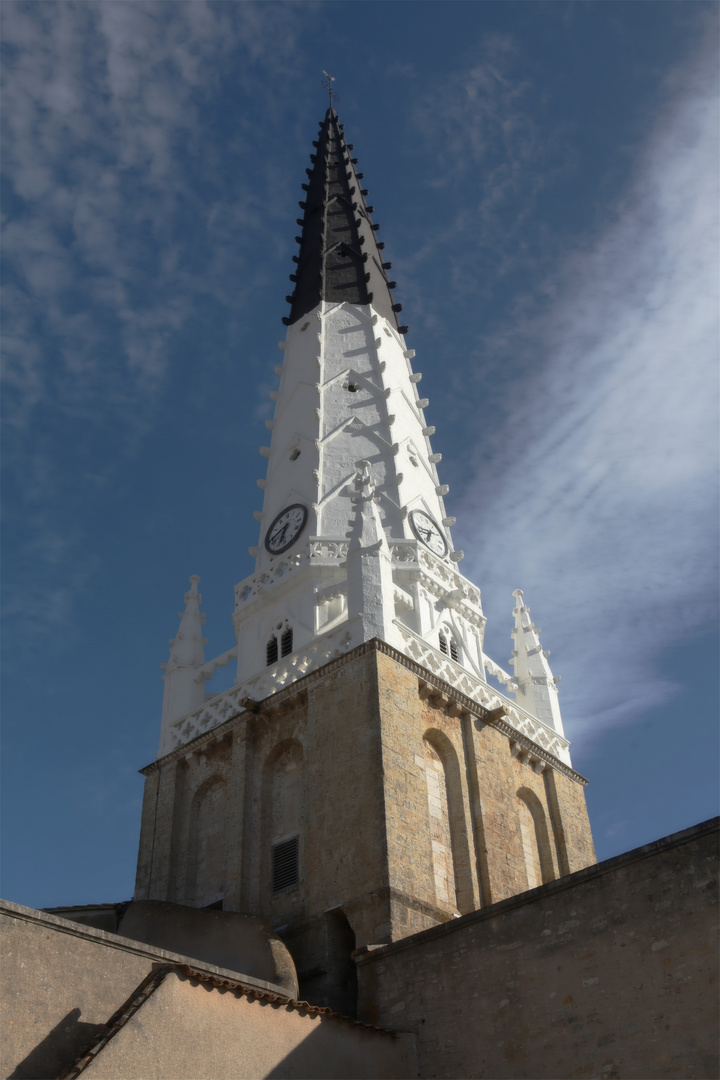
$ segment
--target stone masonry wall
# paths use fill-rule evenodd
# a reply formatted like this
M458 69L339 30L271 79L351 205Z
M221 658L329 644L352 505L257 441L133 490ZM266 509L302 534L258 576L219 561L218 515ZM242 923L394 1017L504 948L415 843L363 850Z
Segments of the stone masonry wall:
M468 711L448 687L446 692L433 692L410 666L378 651L378 688L382 723L383 763L390 884L396 898L393 941L438 922L522 892L537 883L529 880L521 824L519 792L532 807L538 828L528 840L535 846L538 863L544 858L545 872L540 880L551 880L596 862L582 781L527 754L501 730ZM456 883L457 905L445 904L436 893L423 745L428 738L444 761Z
M581 777L551 758L529 754L527 745L450 687L432 678L424 669L381 642L369 642L266 699L148 767L135 897L202 907L222 901L223 909L261 916L283 931L307 992L319 993L340 934L349 967L351 948L397 940L555 878L595 861ZM299 882L274 894L272 884L272 847L295 835L299 837Z
M718 819L713 820L502 902L359 957L360 1017L370 1023L417 1034L421 1077L554 1078L620 1078L626 1080L718 1077L717 915Z

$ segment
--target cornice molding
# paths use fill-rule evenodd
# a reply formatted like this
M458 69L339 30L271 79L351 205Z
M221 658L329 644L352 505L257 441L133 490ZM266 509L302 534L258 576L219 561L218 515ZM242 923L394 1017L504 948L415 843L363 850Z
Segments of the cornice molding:
M555 770L582 786L587 786L588 780L510 724L497 709L488 710L444 680L381 639L373 638L310 672L284 688L259 701L244 698L244 708L210 730L199 735L139 770L141 774L147 776L167 765L202 751L204 747L228 738L239 720L245 723L250 717L273 711L307 693L308 689L354 660L373 652L382 653L414 674L421 683L432 687L462 710L500 731L512 743L519 745L530 755L541 760Z

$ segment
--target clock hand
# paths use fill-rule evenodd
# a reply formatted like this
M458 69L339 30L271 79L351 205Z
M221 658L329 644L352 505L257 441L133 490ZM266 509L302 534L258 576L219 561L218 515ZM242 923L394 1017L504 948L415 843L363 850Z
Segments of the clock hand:
M271 538L271 542L275 542L284 539L285 534L288 527L288 523L286 522L279 531L275 532Z

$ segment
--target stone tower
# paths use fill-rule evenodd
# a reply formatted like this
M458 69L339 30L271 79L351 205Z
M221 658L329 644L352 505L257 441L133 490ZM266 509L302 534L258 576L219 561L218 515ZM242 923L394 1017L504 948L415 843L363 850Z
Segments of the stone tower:
M235 587L235 647L206 663L196 577L167 663L159 756L147 769L135 897L256 914L271 920L297 960L302 996L351 1011L353 992L352 949L386 943L562 876L595 862L582 779L571 767L552 674L519 589L516 594L512 676L483 654L484 619L479 588L460 574L437 464L418 383L388 272L355 156L331 108L322 122L307 171L287 324L268 446L260 449L267 462L253 575ZM207 699L204 684L218 666L237 659L235 687Z

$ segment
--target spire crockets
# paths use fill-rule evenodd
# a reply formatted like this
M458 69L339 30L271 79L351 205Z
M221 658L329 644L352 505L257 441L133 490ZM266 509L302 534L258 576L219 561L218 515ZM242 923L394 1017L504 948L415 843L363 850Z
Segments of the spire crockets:
M440 640L437 624L448 595L462 595L461 607L472 626L466 647L457 642L455 652L471 670L481 670L483 618L478 590L464 587L455 566L463 554L453 549L443 497L449 489L438 480L437 465L442 455L433 453L424 413L429 401L417 392L421 374L412 372L413 351L406 348L389 282L358 174L334 110L329 109L322 124L303 205L302 233L286 340L279 343L283 356L279 386L270 395L275 403L270 446L260 448L268 469L257 482L264 494L258 545L250 550L256 559L256 575L237 586L235 614L239 682L256 674L276 656L283 672L289 663L277 642L292 640L292 655L301 667L314 658L379 637L400 649L418 648L415 637L430 637L436 649ZM371 532L379 545L377 557L364 547Z
M190 577L191 588L184 596L185 610L178 614L181 620L177 636L170 640L170 653L168 663L162 665L164 685L161 731L161 754L165 748L163 740L171 724L182 716L204 704L205 684L203 679L197 680L198 672L205 662L204 647L206 640L202 635L202 628L205 622L205 616L200 610L202 598L197 588L200 578L196 574Z
M550 651L543 651L539 640L540 628L533 625L529 610L524 603L522 590L518 589L513 592L516 602L514 610L515 626L512 632L515 648L510 662L514 667L514 679L517 685L516 701L547 725L563 736L563 729L558 700L557 683L560 677L554 678L547 659Z
M379 225L372 223L370 216L374 208L365 203L366 190L360 186L364 174L356 172L357 158L350 157L354 146L345 142L343 129L334 110L328 108L311 156L312 169L307 169L308 181L302 185L307 197L299 203L305 217L297 220L303 231L296 239L300 246L299 254L294 257L298 269L290 276L296 288L287 301L292 304L290 317L282 320L288 326L316 308L320 301L370 305L402 334L408 328L400 326L396 316L403 306L395 303L391 291L396 285L387 278L390 262L383 262L381 251L385 245L375 239Z

